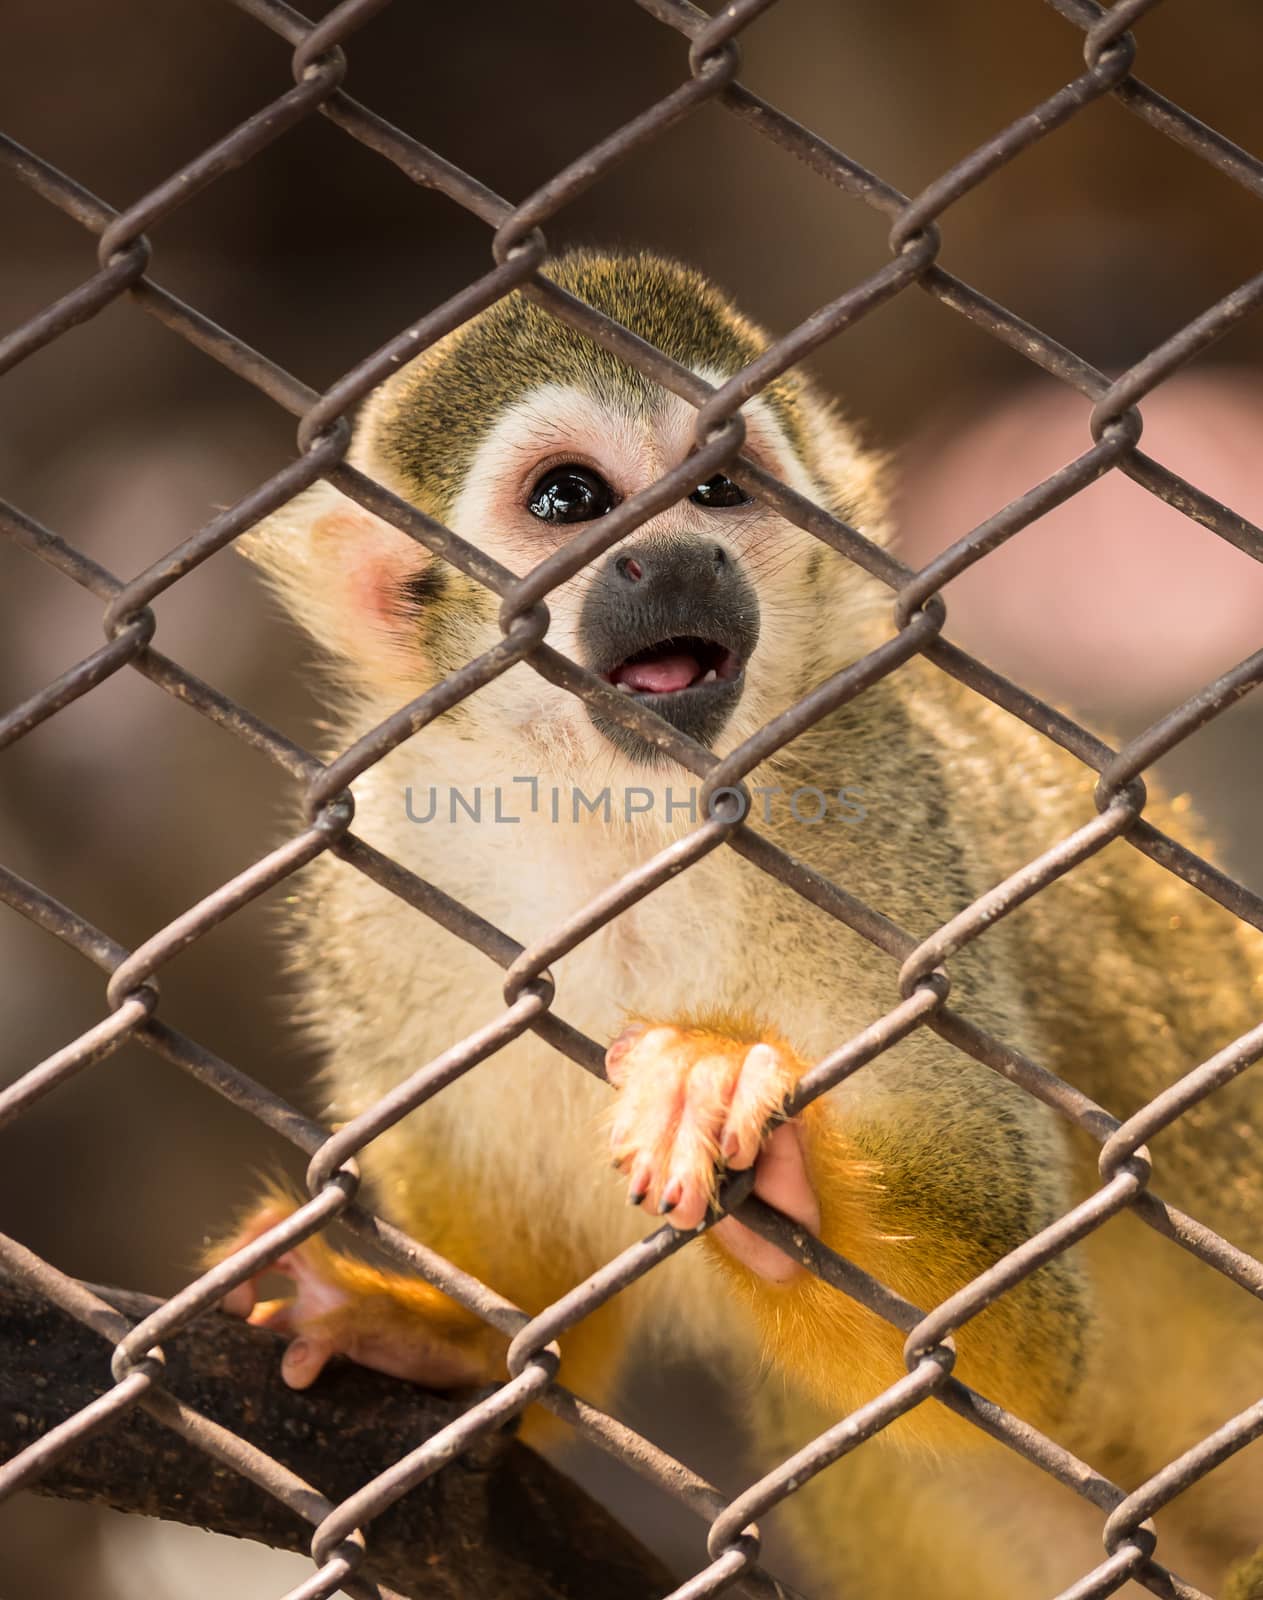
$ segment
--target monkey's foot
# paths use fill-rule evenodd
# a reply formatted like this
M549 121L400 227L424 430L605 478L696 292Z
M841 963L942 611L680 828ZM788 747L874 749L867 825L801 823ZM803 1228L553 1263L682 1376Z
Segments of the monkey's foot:
M296 1390L310 1386L332 1356L341 1355L356 1363L439 1390L476 1385L503 1375L504 1337L422 1280L386 1272L334 1250L321 1236L313 1236L290 1250L256 1276L235 1287L223 1301L223 1309L290 1338L280 1365L284 1381ZM295 1208L271 1197L261 1202L234 1234L207 1253L208 1262L219 1262L285 1219ZM294 1293L286 1298L259 1301L257 1283L269 1272L290 1280Z
M819 1208L806 1167L798 1125L792 1121L769 1128L802 1069L783 1047L738 1040L701 1027L638 1025L625 1030L606 1052L607 1073L621 1093L610 1137L616 1166L629 1176L629 1197L633 1204L647 1203L683 1230L695 1228L702 1222L716 1193L717 1167L740 1170L755 1166L754 1193L813 1232L820 1230ZM802 1269L775 1247L730 1217L712 1230L728 1251L757 1274L773 1281L787 1281Z

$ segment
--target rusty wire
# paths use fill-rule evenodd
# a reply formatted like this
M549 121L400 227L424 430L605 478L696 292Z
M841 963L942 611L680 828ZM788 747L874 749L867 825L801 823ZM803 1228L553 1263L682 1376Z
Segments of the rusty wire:
M112 1343L115 1387L0 1467L0 1496L27 1485L92 1433L139 1405L309 1520L315 1573L285 1598L390 1594L358 1573L376 1515L472 1441L538 1401L708 1522L708 1560L671 1598L788 1593L759 1567L757 1519L823 1468L929 1398L949 1407L1101 1510L1106 1558L1057 1599L1111 1595L1131 1579L1162 1595L1199 1595L1157 1559L1150 1516L1263 1431L1263 1404L1244 1411L1130 1493L952 1375L953 1333L1003 1293L1125 1207L1256 1297L1263 1296L1263 1265L1154 1192L1145 1141L1263 1055L1263 1024L1203 1062L1124 1123L949 1005L948 961L994 922L1113 840L1123 839L1260 929L1263 900L1145 819L1144 769L1263 680L1258 651L1118 750L944 639L941 586L1104 474L1118 470L1259 561L1263 532L1140 450L1140 400L1263 302L1263 273L1235 289L1115 380L939 265L939 219L977 185L1106 95L1260 199L1263 163L1136 78L1133 24L1159 0L1048 0L1083 35L1084 71L909 198L739 83L739 34L775 0L731 0L712 18L683 0L637 0L688 44L682 83L515 206L347 95L344 44L390 0L345 0L316 26L281 0L232 0L293 47L293 85L121 213L4 136L0 156L14 176L98 238L96 271L0 341L1 372L124 296L298 419L296 459L143 572L123 581L14 507L0 504L0 528L19 545L103 601L106 642L0 719L3 747L128 667L268 756L301 788L308 826L130 951L3 866L0 897L107 974L105 1017L0 1093L0 1127L130 1040L156 1052L308 1154L309 1202L238 1254L203 1274L136 1326L19 1242L0 1236L0 1263ZM908 1374L729 1501L692 1471L558 1382L557 1337L691 1240L665 1226L619 1255L534 1318L359 1204L355 1154L383 1130L529 1028L592 1073L603 1076L603 1047L555 1014L549 965L680 869L726 845L889 955L899 1003L807 1072L788 1107L794 1113L922 1026L1040 1099L1100 1144L1100 1189L933 1309L917 1308L749 1195L750 1177L730 1181L722 1198L748 1225L905 1333ZM529 949L356 836L349 784L389 751L519 661L646 737L702 780L707 819ZM352 407L401 364L515 289L698 408L695 456L579 534L521 579L345 462ZM744 820L742 780L763 758L918 654L1030 725L1098 774L1097 815L921 941L779 849ZM779 374L883 304L916 287L1092 401L1089 448L915 572L742 456L741 406ZM721 760L546 643L549 592L707 475L733 463L758 498L877 577L892 590L894 633ZM164 1389L161 1344L265 1264L337 1217L510 1337L508 1382L345 1501L335 1505L272 1458L180 1402ZM327 765L155 648L152 600L317 478L323 478L501 597L502 641L403 708ZM832 189L884 216L891 260L805 320L717 390L549 280L543 227L621 160L712 101L809 166ZM328 850L504 968L504 1011L333 1134L160 1017L156 976L174 955ZM492 229L488 271L319 393L155 282L147 230L316 113Z

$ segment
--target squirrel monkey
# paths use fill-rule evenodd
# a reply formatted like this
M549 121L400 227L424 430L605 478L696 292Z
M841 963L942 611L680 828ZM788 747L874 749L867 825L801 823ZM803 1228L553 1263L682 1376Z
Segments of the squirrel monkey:
M718 849L670 880L554 964L558 1013L607 1045L611 1091L529 1032L452 1084L363 1151L363 1173L383 1214L533 1313L667 1217L682 1230L702 1222L720 1170L755 1167L755 1192L922 1308L930 1308L1096 1188L1096 1146L1023 1091L922 1028L786 1123L775 1114L803 1070L889 1009L898 997L890 959L732 851ZM387 756L355 783L358 832L526 944L540 937L698 821L692 780L634 736L520 663ZM689 454L696 412L514 293L398 371L362 408L350 459L519 575ZM1092 774L1031 730L917 657L797 738L751 777L758 829L921 937L1093 815ZM891 632L887 589L719 473L550 595L550 642L721 755ZM1181 881L1117 840L951 958L954 1004L1122 1118L1260 1019L1263 940ZM1263 1314L1249 1296L1124 1212L959 1330L957 1376L1038 1426L1129 1489L1263 1392ZM790 1498L786 1512L820 1595L873 1600L1042 1600L1101 1560L1102 1515L934 1403L924 1404ZM767 1466L903 1375L900 1334L729 1218L561 1338L563 1380L599 1402L617 1378L621 1349L655 1339L759 1373L751 1409ZM498 640L497 597L322 482L261 524L246 546L289 610L330 657L335 750ZM328 855L301 877L295 931L307 1021L326 1058L326 1114L349 1119L502 1008L500 973L476 951ZM336 1353L439 1387L503 1376L504 1340L426 1284L354 1261L316 1238L282 1259L294 1295L257 1305L253 1282L234 1291L231 1307L291 1335L282 1372L301 1387ZM697 272L655 257L575 253L552 265L554 280L716 383L765 350L769 340ZM804 377L786 374L745 407L749 456L877 541L887 537L883 465ZM1263 1250L1263 1195L1247 1074L1155 1138L1155 1189L1256 1254ZM1205 1587L1263 1543L1263 1444L1242 1451L1157 1516L1158 1558ZM219 1256L276 1222L293 1203L268 1195Z

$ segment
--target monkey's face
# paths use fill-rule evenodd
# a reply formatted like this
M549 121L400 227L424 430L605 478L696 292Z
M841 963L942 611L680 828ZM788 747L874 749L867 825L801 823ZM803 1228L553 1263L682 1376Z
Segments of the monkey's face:
M828 633L829 584L816 542L747 494L738 480L721 472L696 485L686 499L653 518L547 597L550 616L549 642L698 741L713 748L730 748L797 697L820 673L820 635ZM693 446L696 410L664 392L597 393L549 384L510 406L484 439L449 513L450 526L515 572L525 573L581 531L686 458ZM618 756L637 766L654 765L659 754L646 740L525 669L514 669L496 698L515 724L552 748L562 736L575 753L608 767ZM747 410L747 452L762 465L809 493L814 488L771 412L757 402ZM496 606L474 603L490 624Z

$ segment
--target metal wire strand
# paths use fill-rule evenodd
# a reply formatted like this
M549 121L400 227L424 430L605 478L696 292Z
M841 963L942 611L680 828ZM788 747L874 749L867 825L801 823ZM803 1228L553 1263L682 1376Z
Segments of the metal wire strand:
M135 673L275 763L300 795L308 824L128 950L34 884L0 866L0 899L104 973L103 1016L0 1093L0 1127L136 1041L306 1154L310 1200L234 1256L194 1278L136 1327L20 1242L0 1237L0 1263L114 1344L114 1386L0 1468L0 1497L35 1481L66 1453L138 1406L311 1522L314 1571L289 1597L388 1595L357 1574L377 1516L414 1485L535 1402L699 1517L698 1564L673 1597L793 1594L759 1565L759 1518L917 1405L944 1405L1100 1512L1106 1557L1059 1598L1107 1596L1133 1581L1162 1596L1199 1594L1161 1561L1148 1518L1263 1432L1263 1406L1230 1417L1131 1493L953 1375L954 1331L1124 1209L1256 1298L1263 1298L1263 1265L1155 1192L1146 1142L1263 1056L1263 1025L1224 1047L1123 1122L949 1002L952 958L1060 877L1111 844L1139 850L1254 927L1263 928L1263 900L1145 817L1144 770L1263 681L1263 652L1252 655L1119 749L949 642L942 590L958 576L1110 472L1120 472L1255 560L1263 560L1263 530L1140 450L1145 397L1263 304L1263 274L1233 289L1115 379L938 264L956 204L1105 98L1261 200L1263 163L1136 76L1144 16L1158 0L1049 0L1083 39L1084 68L910 196L741 84L743 33L776 0L734 0L710 16L683 0L636 0L649 15L681 36L678 82L515 204L347 94L348 48L392 0L343 0L315 25L283 0L231 0L292 49L292 84L121 210L1 134L0 167L86 231L82 281L0 338L0 372L9 372L118 301L126 301L296 418L296 458L142 572L124 581L15 506L0 504L0 531L19 548L102 601L105 641L0 717L0 748L16 743L120 673ZM711 852L730 849L879 950L890 965L893 1008L810 1068L785 1110L792 1115L923 1027L1032 1096L1100 1145L1100 1187L935 1307L918 1308L751 1196L749 1176L724 1189L720 1206L904 1334L908 1373L778 1464L731 1502L684 1464L566 1387L556 1341L692 1241L664 1224L533 1316L371 1210L359 1196L356 1157L371 1141L528 1029L598 1077L605 1047L554 1013L550 965ZM645 739L704 782L706 796L739 795L752 768L917 657L958 680L1097 772L1097 815L919 939L776 845L744 814L716 811L526 947L356 834L350 784L400 745L511 669L534 672ZM515 292L696 408L696 453L521 577L348 462L352 409L393 370ZM756 732L723 760L549 645L547 597L710 473L731 468L759 500L887 585L893 602L890 637ZM509 1380L339 1504L166 1392L161 1342L334 1217L510 1337ZM742 408L797 361L914 289L1093 403L1081 454L915 571L745 456ZM296 493L324 479L500 599L501 639L325 763L159 650L152 602ZM550 279L546 227L629 156L716 106L811 169L823 202L876 212L891 258L839 292L717 389ZM171 1023L158 986L165 964L321 855L331 854L504 971L504 1007L333 1133ZM316 116L488 227L488 269L319 392L160 283L163 224L220 180Z

